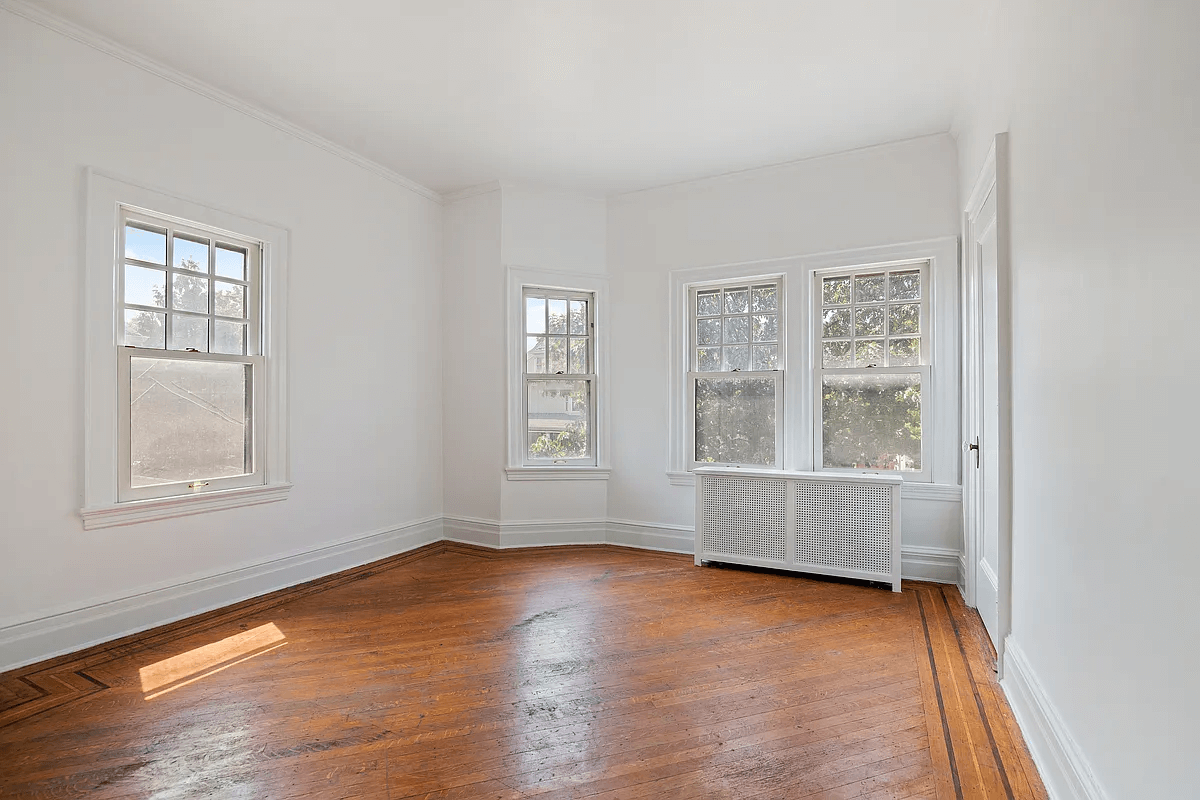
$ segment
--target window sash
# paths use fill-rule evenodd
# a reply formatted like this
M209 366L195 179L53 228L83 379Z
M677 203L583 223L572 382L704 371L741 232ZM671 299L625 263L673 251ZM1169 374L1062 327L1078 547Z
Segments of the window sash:
M179 317L207 320L209 349L213 346L217 321L245 324L244 350L247 355L262 354L261 244L223 231L206 229L167 217L162 218L123 206L120 213L117 242L116 340L119 345L125 345L124 309L165 315L164 349L150 348L158 352L188 352L170 349L173 321ZM125 289L126 265L165 271L166 278L164 307L127 303ZM210 283L209 308L205 313L171 308L172 282L176 277L202 277ZM126 233L127 225L165 234L165 265L126 256ZM174 241L177 234L209 240L207 265L204 272L179 269L174 266ZM241 286L245 288L243 317L232 317L216 313L212 291L215 287L214 281ZM222 245L246 251L246 270L244 280L217 275L215 266L217 248Z
M910 262L867 264L850 269L838 268L813 271L813 284L812 320L809 329L813 338L814 367L819 370L847 370L859 367L823 367L823 345L825 341L845 341L850 343L852 359L854 344L860 339L883 339L885 359L889 359L888 344L892 338L920 338L919 364L895 366L903 369L929 365L931 361L932 333L930 268L928 260ZM859 303L854 295L855 278L883 273L905 272L915 270L920 272L921 295L918 301L890 300L889 284L885 284L885 300ZM853 310L867 307L884 308L884 332L879 335L860 336L852 329L850 335L826 339L823 335L823 312L828 309L849 309L853 323ZM920 304L920 329L916 337L905 334L895 336L891 333L890 306L914 303ZM826 306L823 301L823 281L832 278L848 278L851 282L851 296L849 304ZM870 369L883 369L882 365Z
M522 387L522 417L524 422L522 434L522 466L595 466L597 462L597 426L597 375L593 373L584 374L574 373L567 374L525 373ZM589 395L588 412L588 450L590 455L586 457L558 459L552 458L538 458L529 453L530 412L529 405L529 390L532 384L540 382L562 382L565 381L587 382Z
M117 357L118 413L118 502L156 499L261 485L265 483L264 458L265 406L264 378L265 360L262 356L246 356L161 350L154 348L119 347ZM251 395L249 410L251 472L242 475L226 477L195 476L191 479L139 487L132 486L131 362L134 357L161 360L212 362L243 364L250 366L249 391ZM193 488L194 482L203 484Z
M686 426L688 446L687 465L689 471L701 466L751 467L751 466L783 469L785 440L784 370L773 371L751 371L689 372L687 376L687 384L688 412L686 416ZM773 382L775 391L775 462L767 465L732 462L700 462L696 460L696 389L698 380L704 379L728 380L741 379L768 379Z
M537 376L565 378L569 376L595 375L597 372L595 358L595 293L544 288L535 286L525 286L522 291L521 300L521 343L527 342L528 338L537 337L548 339L552 336L568 339L568 349L566 355L567 368L562 374L546 372L529 372L528 367L528 354L523 344L521 348L522 356L521 373L526 376ZM550 300L565 300L569 305L572 300L585 302L587 306L586 334L572 334L568 317L566 332L550 334L548 322ZM575 373L570 371L570 357L569 344L570 340L586 340L588 369L587 373ZM528 302L530 298L546 299L544 332L540 333L529 333Z
M723 331L726 318L746 316L748 320L755 315L749 302L746 314L726 314L723 305L719 314L701 316L698 312L698 298L700 294L715 290L722 293L718 296L723 298L723 291L745 287L752 292L754 288L774 287L776 295L776 308L774 312L777 320L776 339L770 342L757 343L753 341L752 326L746 345L750 350L749 366L753 366L753 348L755 344L775 345L777 349L777 370L782 372L786 365L785 335L786 331L786 306L784 294L784 282L779 276L722 281L714 283L694 284L688 287L688 370L699 373L699 347L713 345L701 345L698 340L698 324L700 319L719 319ZM724 374L753 371L747 370L719 370ZM723 341L719 346L725 348Z
M858 474L899 474L909 481L926 482L931 481L931 465L932 446L930 434L930 400L933 395L930 378L932 368L927 364L916 366L823 369L818 366L814 370L813 393L813 448L814 470ZM856 375L875 377L889 375L919 375L921 382L921 470L891 470L879 468L853 468L824 466L824 415L823 392L825 376L852 376Z

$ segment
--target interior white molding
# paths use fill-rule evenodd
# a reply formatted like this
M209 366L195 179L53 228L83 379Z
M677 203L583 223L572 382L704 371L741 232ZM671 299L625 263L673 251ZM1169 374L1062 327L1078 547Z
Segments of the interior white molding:
M248 564L214 575L195 575L173 584L146 587L122 597L100 598L81 607L54 610L34 619L0 621L0 672L16 668L210 611L436 542L442 539L442 517L436 516L388 527L317 548L282 556L265 562Z
M517 467L509 466L505 470L508 481L548 480L609 480L612 470L607 468L586 466L576 467Z
M906 482L902 487L902 499L953 502L962 502L962 486L954 484L938 484L911 482ZM668 471L667 475L670 485L674 486L695 487L695 477L693 473L685 471Z
M93 509L82 509L79 513L85 530L101 529L241 507L281 501L286 499L292 487L290 483L247 487L187 496L176 496L157 499L125 502Z
M465 187L461 189L441 195L442 202L447 205L453 203L473 197L498 191L502 189L501 181L495 180L472 186Z
M219 608L443 540L473 544L496 549L581 544L607 544L658 551L692 554L695 534L693 527L614 519L501 521L457 516L434 516L374 531L342 541L258 563L248 564L214 575L195 575L175 583L147 587L120 597L100 598L81 607L55 609L36 618L0 620L0 673ZM960 554L955 550L927 547L902 547L902 578L956 584L958 577Z
M444 202L441 194L388 168L281 117L170 67L24 0L0 0L0 8L95 49L245 115L343 159L438 204Z
M1001 683L1051 800L1108 800L1108 795L1098 780L1086 758L1041 684L1018 643L1009 635L1006 640L1004 655L1004 676Z

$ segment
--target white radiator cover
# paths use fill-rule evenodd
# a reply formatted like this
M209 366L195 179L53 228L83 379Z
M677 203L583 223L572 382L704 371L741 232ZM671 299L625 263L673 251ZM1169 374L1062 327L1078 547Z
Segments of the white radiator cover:
M899 475L868 475L703 467L696 469L696 521L695 564L711 561L759 566L892 583L893 591L901 591L901 542L900 499L903 480Z

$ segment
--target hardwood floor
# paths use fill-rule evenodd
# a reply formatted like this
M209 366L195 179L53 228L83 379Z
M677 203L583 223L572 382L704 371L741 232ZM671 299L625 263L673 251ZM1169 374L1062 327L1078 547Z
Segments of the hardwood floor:
M146 633L0 676L0 796L7 798L602 798L1042 798L1046 796L995 678L983 628L952 587L907 582L902 592L739 568L693 567L691 557L598 546L495 551L442 543Z

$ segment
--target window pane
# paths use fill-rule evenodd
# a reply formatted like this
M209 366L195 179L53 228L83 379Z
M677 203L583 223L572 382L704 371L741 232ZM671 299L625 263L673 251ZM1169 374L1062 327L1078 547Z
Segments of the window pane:
M137 487L177 481L191 481L240 475L251 472L251 430L246 413L250 392L250 366L242 364L140 358L134 357L131 361L130 449L132 486Z
M746 344L739 346L728 346L724 348L724 371L739 370L747 370L749 367L749 348Z
M753 348L753 360L752 369L758 371L766 371L778 369L778 349L777 345L755 345Z
M545 373L547 365L546 342L546 337L527 337L526 370L528 373L539 374Z
M203 352L208 352L208 319L179 315L171 315L171 333L169 345L169 349L176 350L184 350L193 349Z
M711 316L720 314L721 310L721 299L720 290L697 292L697 312L698 316Z
M774 286L756 287L752 289L751 310L755 312L772 312L777 310L777 288Z
M724 320L724 342L728 343L738 344L749 342L749 318L743 316L739 317L726 317Z
M565 334L567 331L567 301L560 299L549 299L548 303L549 317L548 321L549 333L558 333Z
M543 380L530 380L528 384L528 409L527 432L528 454L529 458L548 459L590 458L589 424L590 386L589 381Z
M894 335L899 334L920 333L920 304L890 305L890 333Z
M570 303L570 333L577 335L588 335L588 320L587 301L573 300Z
M131 225L125 225L125 257L157 264L166 264L166 238L165 233L149 230Z
M184 269L204 272L208 272L208 242L201 240L195 240L177 234L174 238L173 251L173 266L178 269Z
M748 310L749 293L747 288L740 288L742 289L725 290L724 294L725 300L725 306L724 313L729 314L745 314Z
M775 381L768 378L702 378L696 380L695 437L695 461L700 462L734 463L772 466L775 462L775 430L776 412Z
M920 298L920 270L890 273L890 300L914 300Z
M849 368L853 366L852 351L852 343L848 341L824 341L822 345L822 367L827 368Z
M710 319L699 319L697 322L697 340L699 345L720 344L721 338L722 323L720 318L712 318Z
M541 334L546 332L545 307L546 302L544 298L531 297L526 297L526 333Z
M822 463L824 467L884 469L919 471L921 467L921 375L826 375L822 382Z
M879 302L885 299L884 287L885 283L885 278L883 274L857 276L855 280L855 303L874 302Z
M766 314L752 316L752 326L753 340L756 342L773 342L777 340L778 336L778 317L774 314Z
M889 366L903 366L916 365L920 363L920 338L900 338L889 340Z
M697 370L703 372L711 372L720 371L722 362L721 357L721 347L700 347L697 352Z
M238 280L246 280L246 254L244 250L223 246L218 246L215 255L215 269L217 275Z
M172 308L187 311L207 313L209 309L209 281L205 278L174 274L172 278Z
M245 316L245 287L237 284L232 284L214 280L214 295L213 299L214 313L218 315L241 318Z
M846 277L823 278L822 285L822 300L825 305L845 305L850 303L851 278Z
M548 340L547 372L552 374L565 373L567 369L567 338L564 336L550 336Z
M148 306L165 307L166 300L165 295L166 275L165 271L145 268L132 265L126 265L124 275L124 287L125 303Z
M884 334L885 306L869 306L856 308L854 315L854 336L881 336Z
M240 355L245 355L245 338L246 326L242 323L219 320L215 320L215 335L211 352L216 353Z
M569 344L569 360L570 372L576 374L585 374L589 372L588 366L588 339L584 338L571 338Z
M165 314L161 314L127 309L125 313L125 334L124 345L148 348L165 349Z
M827 309L822 312L822 337L829 338L847 337L851 335L851 318L850 309Z
M860 368L871 366L883 366L883 340L855 340L855 366Z

